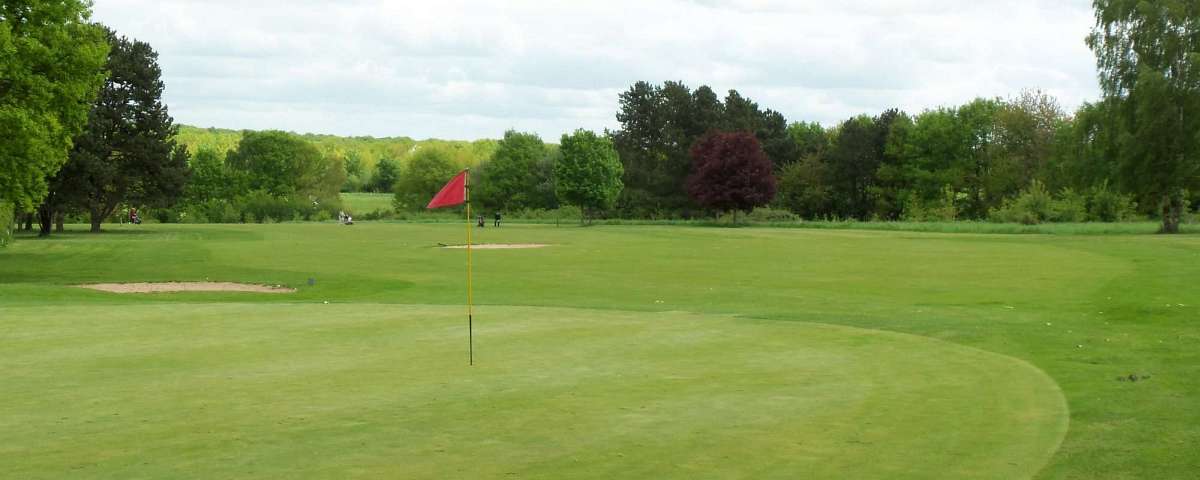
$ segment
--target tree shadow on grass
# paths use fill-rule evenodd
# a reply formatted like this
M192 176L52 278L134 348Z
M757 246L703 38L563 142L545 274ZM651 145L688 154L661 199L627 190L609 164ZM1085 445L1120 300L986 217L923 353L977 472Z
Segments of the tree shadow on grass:
M76 229L69 229L62 232L53 232L47 236L39 236L38 231L20 231L14 232L13 239L24 241L35 240L55 240L87 238L114 237L141 237L159 235L166 233L161 231L137 230L128 229L116 230L103 230L98 233L93 233L88 230Z

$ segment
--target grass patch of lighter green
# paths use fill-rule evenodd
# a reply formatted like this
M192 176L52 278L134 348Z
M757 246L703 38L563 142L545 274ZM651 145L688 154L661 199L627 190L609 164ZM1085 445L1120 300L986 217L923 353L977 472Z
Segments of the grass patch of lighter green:
M393 209L393 203L394 195L386 193L342 193L340 196L344 210L352 215L359 216L369 213L382 210L389 211Z
M17 478L107 477L236 478L488 478L517 477L600 478L1028 478L1053 454L1066 428L1067 410L1056 384L1039 370L1012 358L916 336L828 325L756 320L720 315L487 306L476 311L476 366L467 367L464 311L456 307L364 304L152 304L103 307L13 307L0 309L8 331L0 364L7 378L0 402L0 443L7 473Z

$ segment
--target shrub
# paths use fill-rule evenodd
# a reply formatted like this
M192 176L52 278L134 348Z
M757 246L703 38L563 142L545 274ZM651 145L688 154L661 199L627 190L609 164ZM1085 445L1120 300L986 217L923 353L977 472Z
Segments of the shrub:
M989 220L1000 223L1018 223L1028 225L1035 225L1053 218L1055 202L1053 198L1041 182L1035 180L1027 190L1023 191L1017 198L1006 200L1002 206L989 212Z
M248 223L254 222L261 223L272 223L280 221L304 221L314 219L319 212L325 212L328 218L332 218L333 213L341 208L340 200L322 201L299 195L283 196L276 196L262 190L256 190L239 197L233 202L233 209L240 219ZM208 215L210 220L215 217Z
M199 203L186 205L183 210L179 220L183 223L235 223L240 222L241 216L233 206L228 201L217 199L212 199Z
M1088 221L1117 222L1133 220L1137 217L1137 205L1130 196L1121 194L1110 190L1107 181L1091 190L1087 204Z
M914 197L910 197L905 201L902 220L912 222L947 222L956 220L959 212L956 203L962 195L949 186L945 186L936 202L922 201Z
M1113 192L1104 184L1091 190L1087 195L1079 193L1069 188L1063 190L1056 198L1048 193L1040 182L1036 181L1016 198L1005 201L1002 207L992 210L989 215L989 220L1002 223L1019 223L1031 225L1047 222L1076 223L1087 222L1117 222L1136 219L1136 205L1129 196Z
M796 215L785 209L774 209L767 207L755 208L746 218L752 222L793 222L801 220L800 216Z
M547 221L579 218L582 214L580 207L573 205L565 205L555 209L525 209L510 213L506 217L510 219L517 219L533 221Z
M182 223L187 215L186 215L184 211L173 209L155 209L149 211L149 215L145 215L144 220L153 220L159 223Z
M1051 207L1051 217L1047 220L1055 222L1074 223L1084 222L1088 220L1087 206L1087 197L1068 188L1061 192L1058 199L1053 201Z
M378 209L353 218L356 220L368 221L385 220L392 220L395 216L394 210L389 209Z

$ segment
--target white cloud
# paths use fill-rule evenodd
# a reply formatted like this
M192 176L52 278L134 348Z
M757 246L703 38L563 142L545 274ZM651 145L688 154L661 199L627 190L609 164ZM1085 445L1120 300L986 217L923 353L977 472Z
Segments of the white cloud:
M577 1L566 2L441 0L436 2L369 0L318 1L142 0L96 0L94 18L131 37L146 41L159 50L171 113L182 123L233 128L274 128L335 134L459 138L497 137L507 128L535 131L550 140L577 128L614 128L617 94L636 81L681 80L694 87L707 83L719 92L732 88L793 120L816 120L828 124L859 113L876 113L895 106L911 111L963 102L977 96L1009 96L1024 88L1041 88L1057 95L1068 109L1097 96L1093 57L1082 41L1092 22L1090 0L844 0L840 2L768 0Z

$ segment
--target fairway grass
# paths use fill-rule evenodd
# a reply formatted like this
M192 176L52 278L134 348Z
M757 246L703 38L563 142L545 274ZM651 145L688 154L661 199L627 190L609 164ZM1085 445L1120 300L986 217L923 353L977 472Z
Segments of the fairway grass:
M824 478L1021 478L1033 474L1049 459L1066 430L1066 405L1055 383L1037 369L1011 358L914 336L824 325L796 324L691 314L499 307L480 308L476 367L465 365L462 309L426 305L133 305L95 316L85 308L14 308L7 353L1 363L11 393L0 401L0 457L18 459L5 470L16 478L106 477L115 478L500 478L504 476L582 478L795 478L799 473Z
M989 235L806 229L519 225L474 230L477 243L554 245L544 249L482 250L474 252L477 366L467 368L464 297L465 251L438 247L463 242L463 225L366 223L348 227L330 224L113 226L99 236L72 230L46 240L25 236L0 251L0 477L25 478L579 478L1193 478L1200 469L1200 327L1200 235ZM293 287L290 295L197 292L121 295L76 288L89 282L232 282Z
M393 208L393 203L394 195L387 193L341 193L340 197L343 205L343 209L350 214L358 216L377 211L391 211Z

